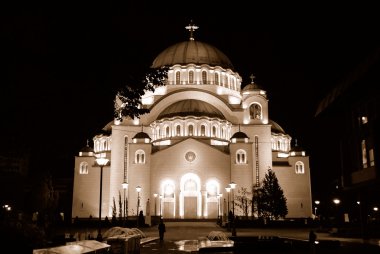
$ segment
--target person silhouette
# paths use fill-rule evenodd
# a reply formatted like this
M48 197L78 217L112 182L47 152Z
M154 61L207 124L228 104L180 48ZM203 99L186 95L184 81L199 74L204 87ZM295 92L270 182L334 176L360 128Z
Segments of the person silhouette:
M164 223L162 218L161 218L158 226L159 234L160 241L163 241L164 237L164 233L166 232L166 227Z

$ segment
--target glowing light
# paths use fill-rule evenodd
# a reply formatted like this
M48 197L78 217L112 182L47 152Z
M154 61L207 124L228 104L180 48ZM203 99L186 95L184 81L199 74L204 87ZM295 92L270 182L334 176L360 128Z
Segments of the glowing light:
M247 118L245 118L243 121L244 124L247 124L251 121Z
M338 203L339 205L341 201L339 199L335 198L336 199L333 199L334 204L338 205Z
M101 157L99 158L97 158L96 161L99 166L104 166L108 163L109 159Z
M289 154L285 153L279 152L277 156L279 158L288 158L289 156Z
M355 202L359 205L360 205L360 201Z
M317 206L318 204L319 206L320 202L319 200L315 200L314 202Z
M268 120L266 118L264 121L263 119L263 124L268 124Z
M374 212L375 211L378 211L378 207L373 207Z
M139 118L134 118L133 123L135 125L139 125L140 122Z

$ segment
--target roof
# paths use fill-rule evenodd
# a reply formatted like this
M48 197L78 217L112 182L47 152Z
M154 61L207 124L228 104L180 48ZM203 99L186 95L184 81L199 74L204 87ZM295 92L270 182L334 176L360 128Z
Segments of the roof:
M147 133L143 132L140 132L136 134L133 138L134 139L147 139L145 138L150 139L149 135Z
M243 132L239 131L235 133L234 133L232 137L231 138L231 139L235 138L237 139L241 139L250 138Z
M231 69L233 70L234 68L230 60L225 54L215 47L209 44L202 42L193 40L189 40L175 44L169 47L160 53L155 59L151 67L153 68L157 68L165 66L171 66L177 64L185 65L188 64L195 64L199 65L203 64L207 64L211 66L220 66L224 68Z
M160 113L156 120L159 120L165 118L169 118L177 116L183 116L181 117L190 116L202 116L213 117L221 119L225 119L224 115L217 108L210 104L206 102L198 100L191 99L179 101L169 106L164 110Z
M269 120L269 124L271 124L271 132L273 133L277 133L286 134L284 130L279 124L272 120Z

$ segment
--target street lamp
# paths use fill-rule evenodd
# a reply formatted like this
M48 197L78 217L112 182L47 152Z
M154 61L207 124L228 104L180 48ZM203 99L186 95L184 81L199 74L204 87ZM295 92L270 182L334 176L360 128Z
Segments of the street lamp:
M140 201L140 193L142 188L139 186L137 186L136 189L138 195L137 200L137 215L139 215L139 211Z
M232 182L228 185L230 185L232 192L232 201L233 211L233 215L235 218L235 215L234 210L235 212L234 206L235 208L234 203L234 189L235 189L237 184L233 182Z
M217 202L218 200L218 212L217 214L218 216L217 215L218 219L219 221L220 213L220 200L223 195L223 194L220 193L216 196L218 197Z
M160 218L162 218L162 206L161 208L162 200L163 196L161 195L159 196L160 202Z
M103 168L109 161L109 159L102 157L98 157L100 158L96 158L96 162L100 167L100 191L99 208L99 216L98 220L99 220L98 230L97 241L102 241L101 228L101 221L102 203L102 184L103 172Z
M126 206L126 199L125 194L126 196L126 189L128 188L128 184L125 180L122 184L123 191L123 195L124 209L124 224L126 220L127 209Z
M229 198L230 194L229 194L231 190L231 188L229 187L225 187L225 189L227 193L227 209L229 214L230 210L230 199Z
M317 217L317 207L320 203L320 201L318 200L316 200L314 201L315 205L315 217Z
M156 207L156 203L158 194L156 193L152 194L154 195L155 201L155 207L154 212L155 210L154 214L156 217L156 209L157 211Z
M341 202L340 199L336 198L335 199L334 197L333 202L336 206L336 223L338 223L338 206L340 203Z

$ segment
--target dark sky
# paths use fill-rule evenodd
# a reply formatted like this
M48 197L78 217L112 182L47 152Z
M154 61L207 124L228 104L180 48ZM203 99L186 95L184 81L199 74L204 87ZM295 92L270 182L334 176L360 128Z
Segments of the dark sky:
M40 8L34 13L27 12L28 6L18 16L1 16L0 37L2 46L0 51L1 71L1 130L5 137L7 147L18 150L29 150L33 158L33 169L48 168L58 174L71 173L74 166L74 157L80 148L86 145L86 139L90 139L106 124L113 119L113 100L117 90L126 84L139 80L158 54L171 45L188 39L188 33L184 28L192 19L199 28L195 34L195 39L215 46L228 56L243 79L243 85L249 84L249 75L255 74L257 83L267 90L270 102L270 118L277 122L310 153L315 149L311 141L315 131L312 127L317 104L330 89L378 43L379 23L371 6L340 6L336 9L329 6L280 6L262 9L257 6L247 6L232 2L224 8L180 6L175 10L169 9L160 1L153 6L142 2L102 6L79 6L62 6L65 14L54 14L62 7Z

